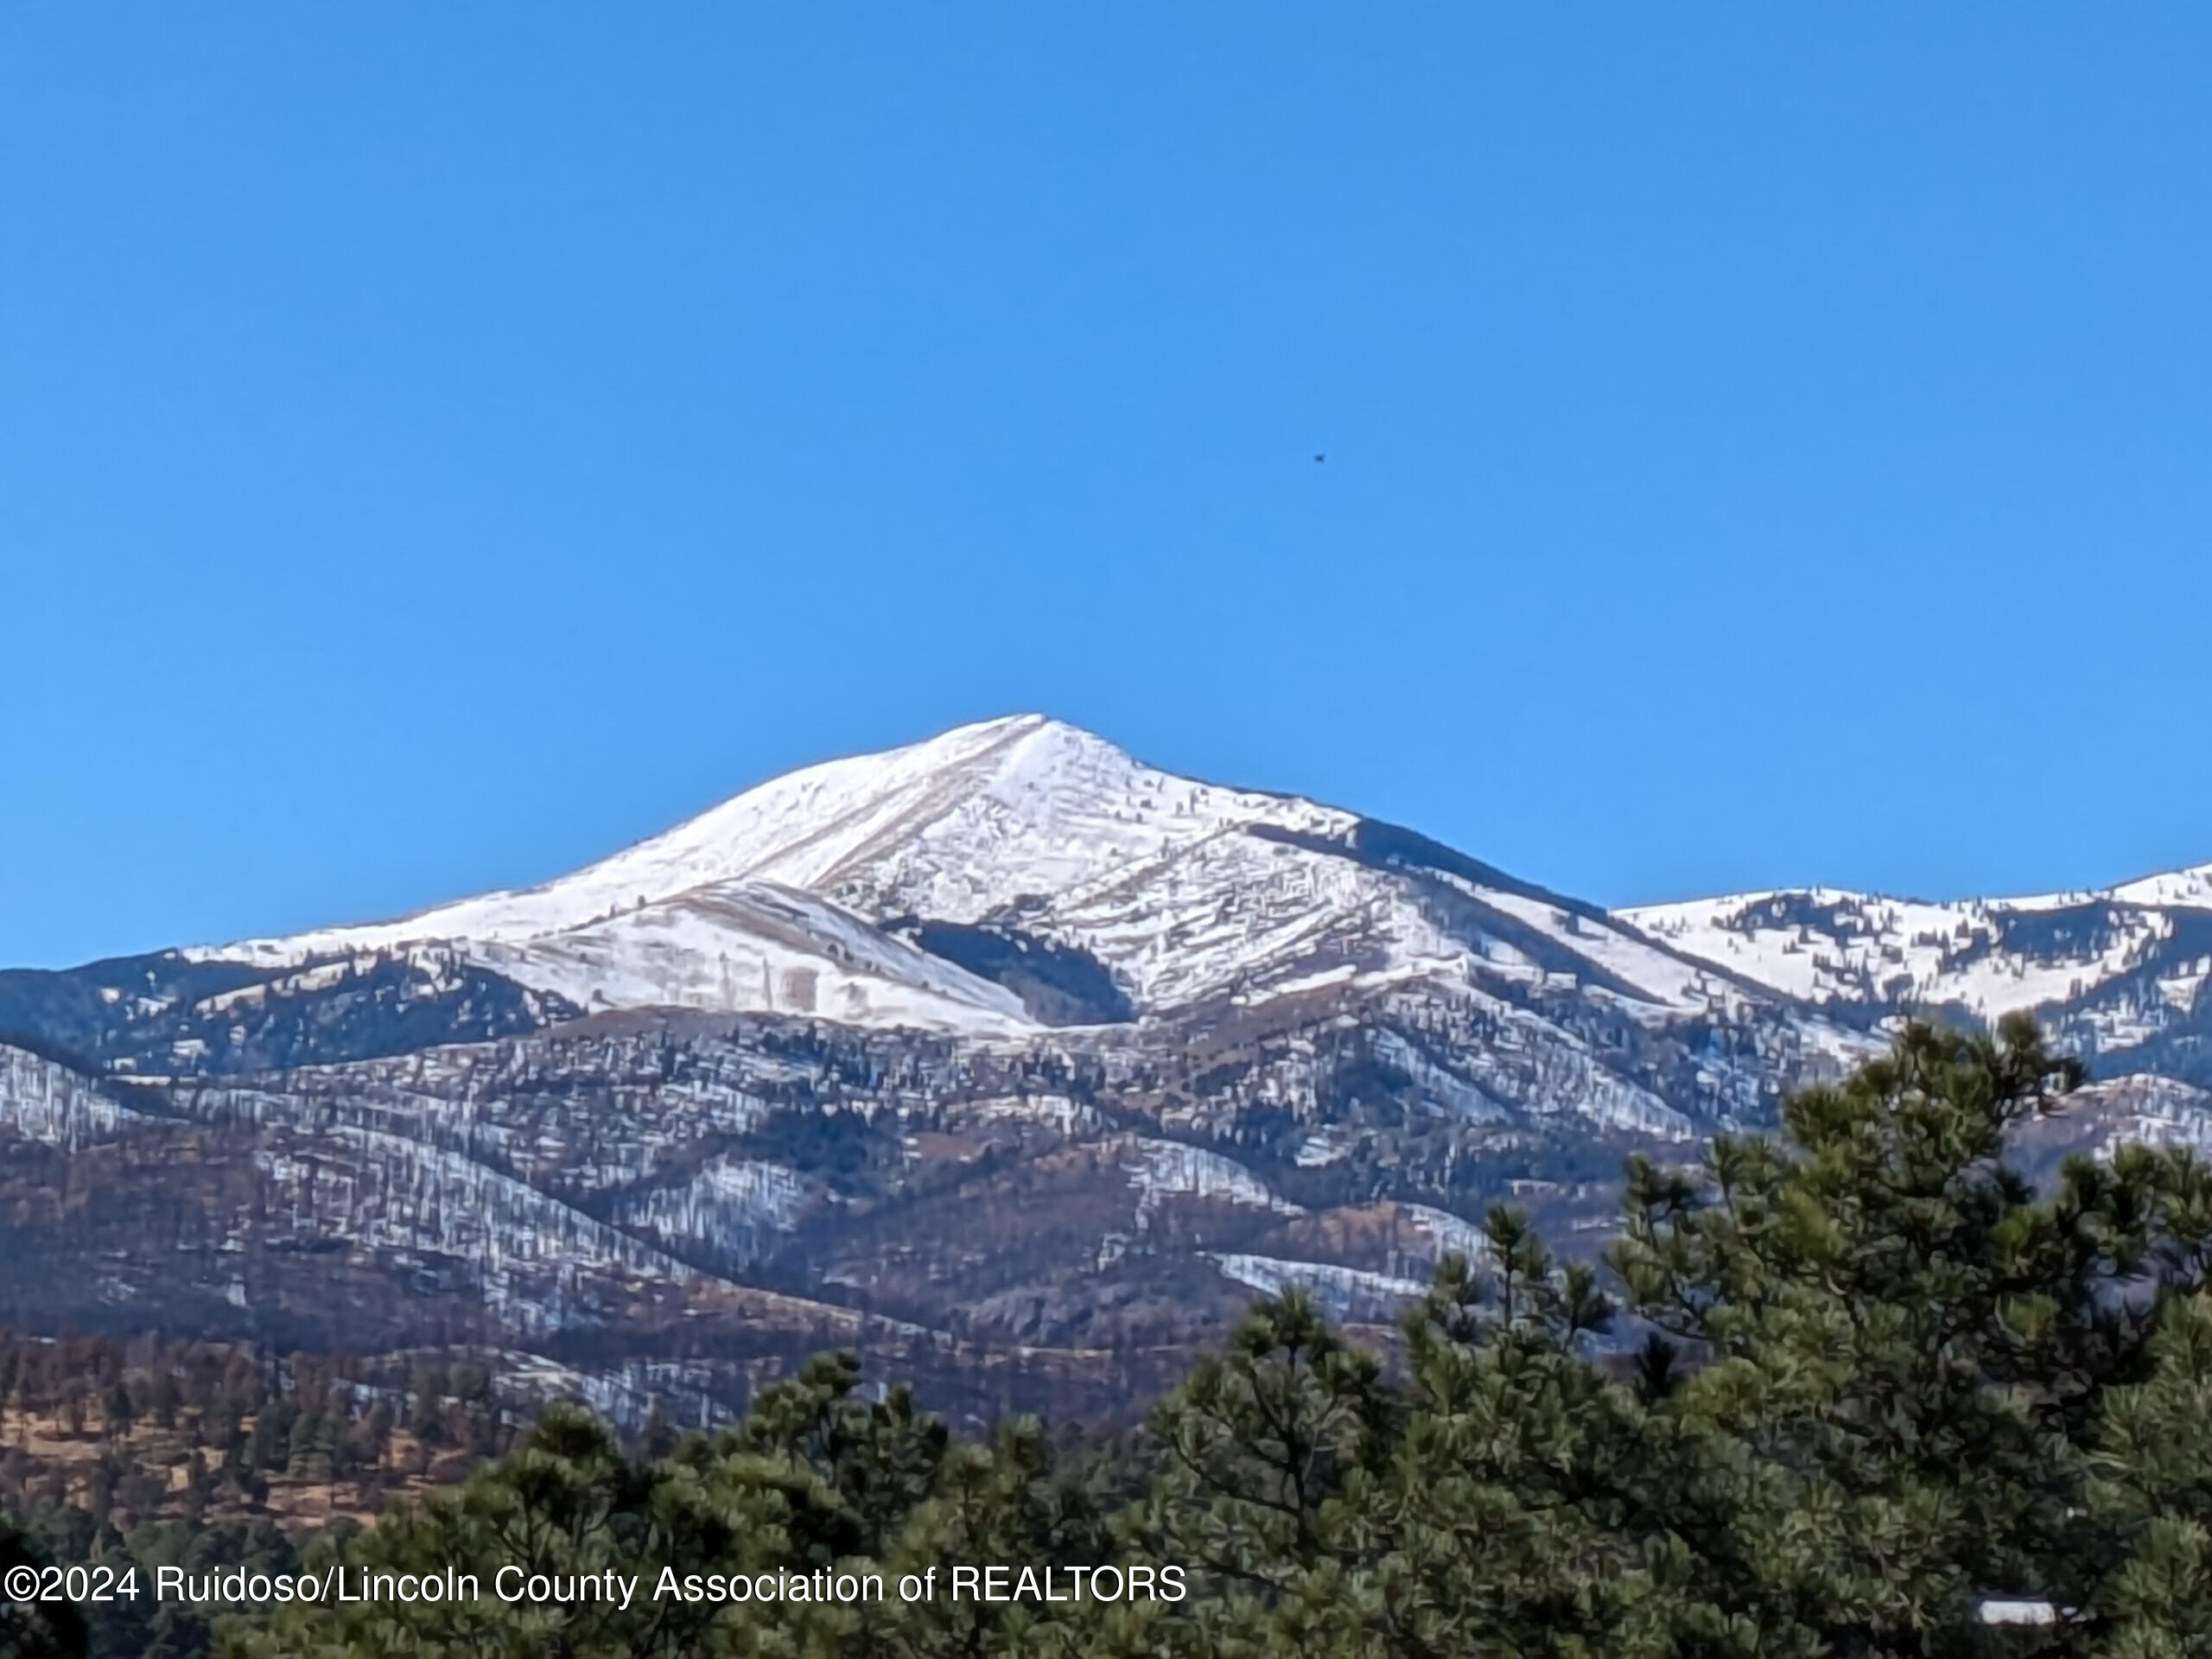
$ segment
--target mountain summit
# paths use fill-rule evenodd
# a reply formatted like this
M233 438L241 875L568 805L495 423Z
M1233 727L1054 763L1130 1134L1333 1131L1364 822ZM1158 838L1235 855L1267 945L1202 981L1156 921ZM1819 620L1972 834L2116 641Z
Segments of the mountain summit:
M1224 788L1150 768L1099 736L1035 714L964 726L916 745L808 767L757 786L663 834L544 886L467 899L398 920L194 950L196 959L307 968L329 958L431 945L582 1008L659 1007L809 1014L864 1025L1009 1033L1065 1020L1073 993L1027 999L989 965L1011 955L1092 988L1089 1015L1109 1020L1160 1014L1214 995L1275 997L1321 983L1580 974L1628 999L1681 1013L1740 994L1740 987L1595 911L1503 875L1414 835L1296 797Z

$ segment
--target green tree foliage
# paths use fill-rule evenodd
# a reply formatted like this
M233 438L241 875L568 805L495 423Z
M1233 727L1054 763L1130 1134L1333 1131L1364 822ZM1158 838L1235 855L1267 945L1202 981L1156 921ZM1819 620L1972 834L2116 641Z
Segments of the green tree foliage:
M712 1463L734 1479L772 1491L786 1518L793 1567L810 1571L854 1558L878 1559L893 1529L932 1491L950 1440L944 1425L918 1412L907 1390L896 1389L874 1406L859 1398L860 1368L854 1356L838 1353L811 1360L798 1378L767 1389L745 1421L712 1445ZM696 1463L707 1459L707 1453L696 1445L684 1453Z
M2156 1365L2148 1382L2113 1390L2105 1403L2091 1488L2093 1526L2107 1536L2117 1563L2101 1601L2113 1624L2114 1659L2204 1659L2212 1655L2212 1305L2202 1293L2175 1299L2153 1343Z
M88 1639L85 1622L78 1610L65 1602L38 1601L18 1603L0 1598L0 1659L73 1659L86 1651ZM50 1558L16 1527L0 1516L0 1573L24 1568L44 1568Z
M342 1564L359 1573L438 1575L452 1568L489 1575L502 1564L573 1585L618 1573L751 1570L779 1559L789 1539L769 1495L709 1479L703 1454L648 1463L626 1458L607 1428L581 1412L556 1407L518 1447L454 1491L394 1511L370 1533L328 1540L309 1563L323 1570ZM488 1592L476 1599L408 1603L365 1601L284 1618L250 1644L253 1651L292 1655L401 1654L496 1659L544 1655L704 1656L750 1650L710 1609L696 1609L678 1600L579 1594L560 1600L503 1601Z
M2078 1166L2047 1204L2000 1161L2006 1130L2056 1103L2075 1078L2022 1025L1995 1041L1921 1027L1841 1086L1801 1093L1785 1109L1786 1141L1718 1139L1702 1173L1630 1168L1626 1233L1611 1256L1634 1313L1685 1349L1695 1369L1666 1406L1698 1448L1691 1487L1676 1500L1707 1581L1726 1589L1722 1609L1765 1649L1788 1638L1821 1652L1971 1652L1975 1604L1995 1589L2082 1605L2091 1562L2073 1547L2082 1452L2102 1388L2139 1373L2146 1332L2113 1293L2127 1266L2114 1229L2127 1209L2098 1171Z

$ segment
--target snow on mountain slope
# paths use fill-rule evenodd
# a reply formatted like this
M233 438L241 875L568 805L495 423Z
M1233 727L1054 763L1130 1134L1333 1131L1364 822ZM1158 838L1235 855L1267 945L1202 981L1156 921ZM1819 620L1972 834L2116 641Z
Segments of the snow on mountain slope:
M1909 900L1831 888L1761 892L1622 910L1618 916L1652 938L1806 1001L1888 1010L1951 1005L1990 1020L2017 1010L2034 1010L2090 1053L2118 1054L2212 1015L2212 865L2098 890L1949 903Z
M1264 1209L1287 1215L1304 1214L1303 1209L1276 1196L1247 1168L1223 1154L1176 1142L1135 1136L1129 1147L1135 1161L1125 1164L1132 1186L1141 1194L1135 1217L1141 1229L1165 1198L1179 1195Z
M2164 937L2160 918L2116 910L2107 932L2038 957L2000 949L2007 916L2055 909L2050 901L1929 903L1825 887L1800 891L1758 893L1624 910L1619 913L1646 933L1793 995L1814 1001L1895 1000L1959 1003L1992 1015L2076 993L2084 979L2101 980L2122 969L2145 945Z
M1219 995L1252 1001L1324 983L1502 980L1536 988L1565 976L1664 1019L1705 1013L1761 994L1586 906L1550 895L1415 838L1300 798L1218 787L1146 766L1102 738L1034 715L963 728L901 749L816 766L757 786L664 834L543 886L468 899L397 920L194 951L196 957L288 963L438 941L533 989L554 992L584 1008L658 1006L801 1013L850 1023L1013 1033L1034 1026L1014 992L895 935L906 920L1008 928L1092 957L1144 1014Z
M289 957L373 949L428 938L518 943L585 926L698 888L751 877L819 892L843 861L871 842L920 826L970 791L987 787L1025 734L1023 721L1001 721L961 728L907 748L826 763L768 781L670 830L567 875L531 888L504 890L445 905L390 922L325 929L283 938L248 940L219 953Z
M2186 869L2158 874L2126 883L2111 889L2108 897L2126 904L2169 907L2187 907L2212 910L2212 862Z
M1038 715L1022 715L963 728L906 748L824 763L768 781L658 836L544 885L466 899L387 923L323 930L276 940L252 940L224 951L288 956L368 949L427 938L518 942L568 931L711 885L747 878L829 896L880 914L898 909L963 921L1028 893L1052 893L1113 877L1235 822L1267 821L1314 827L1351 820L1299 800L1213 789L1147 769L1100 738Z
M810 1014L845 1022L1014 1033L1033 1028L1018 996L809 893L764 881L741 880L703 885L655 904L524 941L474 943L475 959L534 988L554 991L586 1009L662 1005Z
M963 923L1031 896L1111 884L1234 823L1258 821L1313 828L1351 821L1304 802L1214 789L1144 768L1101 739L1035 715L971 725L898 751L830 762L769 781L660 836L540 887L492 893L386 923L332 929L196 951L198 957L290 962L434 940L466 942L486 964L589 1007L653 1004L807 1012L837 1019L975 1029L1019 1029L1027 1024L1018 997L881 932L838 900L884 917L909 913Z
M2068 1101L2069 1111L2076 1116L2099 1115L2103 1118L2101 1152L2120 1144L2185 1145L2212 1153L2212 1091L2158 1075L2139 1075L2087 1085Z
M772 780L651 840L537 888L499 891L385 923L334 928L194 951L198 957L293 962L434 940L466 943L475 957L536 988L556 991L585 1007L664 1005L804 1013L853 1021L1006 1032L1029 1027L1018 996L881 931L825 895L845 893L888 907L963 920L1039 884L1124 863L1161 839L1114 803L1143 787L1133 762L1089 735L1033 716L983 723L888 753L834 761ZM998 856L1018 845L1021 859Z

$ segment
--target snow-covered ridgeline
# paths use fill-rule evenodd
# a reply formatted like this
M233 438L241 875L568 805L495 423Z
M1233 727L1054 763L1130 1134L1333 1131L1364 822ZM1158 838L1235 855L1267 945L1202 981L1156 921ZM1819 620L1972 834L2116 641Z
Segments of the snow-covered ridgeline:
M1827 888L1753 893L1624 910L1620 918L1656 939L1760 984L1810 1001L1959 1004L1988 1017L2077 1001L2156 959L2189 934L2204 939L2206 911L2212 911L2212 883L2201 869L2154 878L2100 893L2033 895L2014 899L1928 902ZM2175 969L2195 982L2208 952L2199 945Z
M2191 908L2212 911L2212 862L2188 868L2155 874L2116 886L2102 895L2126 904L2173 908Z

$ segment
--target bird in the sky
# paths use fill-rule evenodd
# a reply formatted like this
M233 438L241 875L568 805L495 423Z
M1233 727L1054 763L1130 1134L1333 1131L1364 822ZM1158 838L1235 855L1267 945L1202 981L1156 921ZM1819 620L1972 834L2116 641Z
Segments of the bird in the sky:
M1314 463L1319 464L1325 463L1325 453L1317 453L1313 458Z

